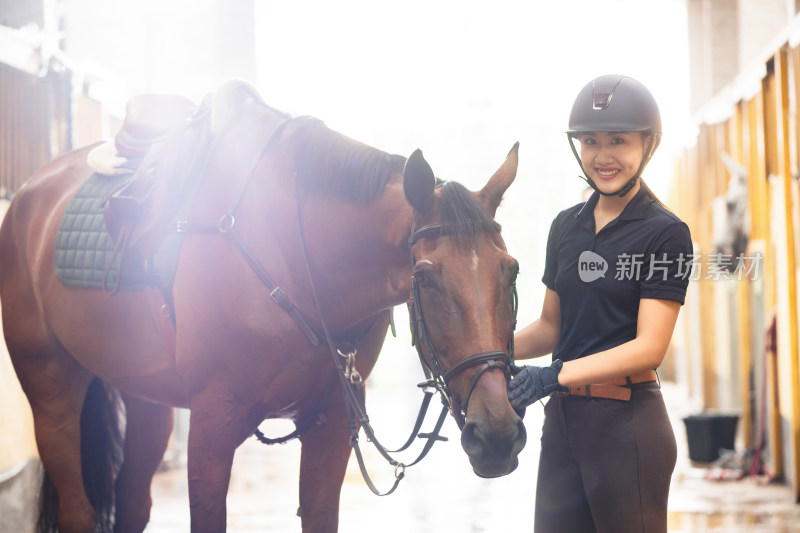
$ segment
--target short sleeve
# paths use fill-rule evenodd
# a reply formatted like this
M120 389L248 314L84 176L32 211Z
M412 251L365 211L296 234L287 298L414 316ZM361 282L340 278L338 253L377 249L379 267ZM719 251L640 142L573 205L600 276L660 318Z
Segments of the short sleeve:
M546 287L552 290L556 291L556 276L558 268L558 260L557 256L558 244L558 217L552 222L548 238L546 248L545 268L542 280Z
M641 282L641 298L664 299L677 301L683 305L692 269L693 252L690 232L688 226L684 223L679 221L668 226L659 236L653 246L649 257L645 257L644 272Z

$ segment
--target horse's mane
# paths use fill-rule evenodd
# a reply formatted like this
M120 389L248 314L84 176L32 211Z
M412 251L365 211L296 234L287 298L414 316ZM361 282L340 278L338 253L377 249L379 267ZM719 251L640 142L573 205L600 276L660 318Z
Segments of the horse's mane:
M349 138L328 128L322 121L308 117L296 118L305 122L286 135L284 142L288 148L287 154L293 158L298 182L305 187L333 193L354 201L368 203L377 197L384 189L392 174L396 172L402 172L406 158L399 155L392 155Z
M224 94L225 98L217 98L224 104L231 99L235 101L248 100L257 106L286 120L296 121L296 126L291 128L284 137L282 142L287 149L285 155L293 160L297 181L304 187L337 194L352 201L367 203L373 200L382 192L394 172L402 173L406 157L390 154L347 137L328 128L321 120L311 117L298 117L293 119L265 104L253 87L239 83L230 83ZM459 183L437 179L438 201L441 221L448 229L448 234L455 236L459 243L465 242L467 238L486 230L499 231L499 227L485 212L472 193Z
M284 157L293 161L296 178L302 186L339 195L353 201L368 203L380 195L393 172L402 172L406 159L398 155L392 155L349 138L328 128L323 122L312 117L293 117L266 104L252 85L237 79L224 84L210 96L211 128L215 133L221 131L240 115L243 105L250 108L245 112L251 117L258 117L260 112L282 121L294 122L281 139L285 148Z
M440 222L446 226L448 235L455 236L458 244L464 244L472 237L483 231L499 231L499 227L489 216L478 202L473 194L460 183L452 181L438 181L437 186L440 192L438 198Z

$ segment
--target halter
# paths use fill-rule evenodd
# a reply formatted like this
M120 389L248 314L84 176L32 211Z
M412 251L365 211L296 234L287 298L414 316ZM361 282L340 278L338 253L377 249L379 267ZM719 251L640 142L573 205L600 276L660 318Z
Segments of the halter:
M470 397L483 374L494 369L502 370L507 380L518 371L514 363L513 334L506 351L498 350L474 354L459 362L450 369L446 370L431 340L427 329L421 304L420 287L413 275L411 281L411 297L408 303L409 317L413 344L416 348L427 379L423 384L434 388L440 393L443 402L457 422L459 429L463 429ZM449 227L440 223L433 223L415 230L413 223L408 241L412 267L417 263L413 253L413 246L419 239L446 234L450 231ZM473 377L466 396L459 402L449 387L449 381L467 369L481 365ZM513 326L515 330L518 305L518 295L515 282L512 286L512 306ZM489 229L497 231L492 225Z

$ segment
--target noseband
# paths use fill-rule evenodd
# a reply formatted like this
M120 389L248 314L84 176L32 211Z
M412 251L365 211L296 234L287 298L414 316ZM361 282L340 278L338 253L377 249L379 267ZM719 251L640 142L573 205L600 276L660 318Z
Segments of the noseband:
M412 342L416 348L427 379L425 384L436 389L458 424L459 428L463 429L470 397L483 374L494 369L502 369L507 382L516 368L514 364L513 334L506 352L498 350L474 354L464 359L448 370L445 370L441 360L430 338L426 325L421 304L420 287L413 275L411 280L411 296L408 305ZM439 223L426 225L415 230L413 224L408 242L411 255L412 269L416 262L413 253L413 245L421 238L440 235L448 233L449 229L446 225ZM476 366L481 366L472 379L468 392L461 403L455 398L448 385L452 379L466 370ZM515 283L512 287L512 306L513 326L515 330L518 304L518 296ZM492 225L491 229L497 231Z

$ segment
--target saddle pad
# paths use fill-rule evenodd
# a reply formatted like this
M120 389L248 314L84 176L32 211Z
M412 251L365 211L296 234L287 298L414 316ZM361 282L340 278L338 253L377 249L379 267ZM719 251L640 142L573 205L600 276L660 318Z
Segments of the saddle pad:
M54 259L56 276L67 285L111 291L117 286L117 276L120 275L119 290L140 290L151 287L171 288L180 250L181 236L176 232L166 233L158 250L150 262L150 271L146 268L144 257L136 247L129 248L124 252L122 268L120 269L120 253L115 251L116 244L106 229L103 213L103 204L111 192L120 185L127 176L108 176L93 173L79 188L70 202L60 223L56 238Z

